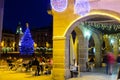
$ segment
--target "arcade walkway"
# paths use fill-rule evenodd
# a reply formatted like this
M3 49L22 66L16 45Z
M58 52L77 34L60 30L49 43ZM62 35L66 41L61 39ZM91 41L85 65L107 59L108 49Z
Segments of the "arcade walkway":
M117 80L117 74L109 75L108 75L101 73L95 73L91 72L93 73L89 72L85 72L87 73L81 73L82 76L78 78L72 78L68 80Z

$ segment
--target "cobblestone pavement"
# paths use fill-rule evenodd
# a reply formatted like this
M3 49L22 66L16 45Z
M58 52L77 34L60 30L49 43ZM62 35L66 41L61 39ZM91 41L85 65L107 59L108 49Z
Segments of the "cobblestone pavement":
M113 74L111 75L106 74L105 71L105 67L101 68L94 69L94 71L92 72L81 72L79 77L75 78L67 79L70 80L117 80L118 74L118 70L117 66L114 66L113 70Z
M51 75L45 75L37 76L33 76L32 73L28 72L24 72L14 71L8 70L0 69L0 80L51 80ZM115 67L114 66L113 73L114 74L110 75L105 74L105 68L98 68L93 70L95 71L91 72L80 72L80 76L76 78L71 78L67 80L117 80L118 71L119 70Z
M0 80L51 80L50 76L51 78L51 75L47 75L37 76L33 76L32 73L28 72L18 72L14 71L2 70L0 68Z
M38 76L32 76L31 73L26 73L11 71L1 71L0 69L0 80L52 80L50 79L51 75L47 75L46 77L46 75ZM117 78L116 74L110 75L105 74L101 73L95 73L87 72L83 72L85 73L81 73L81 76L77 78L72 78L68 80L117 80Z
M117 80L117 75L116 74L110 75L99 73L93 73L85 72L80 74L83 75L77 78L72 78L68 80Z

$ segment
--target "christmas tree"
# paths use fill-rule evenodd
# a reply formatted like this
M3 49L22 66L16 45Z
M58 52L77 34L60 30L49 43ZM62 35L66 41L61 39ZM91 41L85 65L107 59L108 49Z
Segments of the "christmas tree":
M34 42L31 36L30 29L29 31L28 23L26 23L27 28L26 29L24 34L21 39L20 43L19 47L20 45L20 54L23 55L33 55L34 51Z

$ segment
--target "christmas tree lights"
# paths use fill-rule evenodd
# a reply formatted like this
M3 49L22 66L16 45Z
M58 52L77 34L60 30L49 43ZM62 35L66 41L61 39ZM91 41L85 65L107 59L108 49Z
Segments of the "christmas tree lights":
M34 51L34 42L31 36L31 34L29 28L28 26L22 38L21 39L19 46L20 48L20 54L23 55L33 55Z

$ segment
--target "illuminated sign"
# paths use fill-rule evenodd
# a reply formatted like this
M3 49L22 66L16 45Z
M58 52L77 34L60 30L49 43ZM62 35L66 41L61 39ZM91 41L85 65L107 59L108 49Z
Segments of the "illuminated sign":
M52 8L53 9L58 12L62 12L63 11L67 8L68 2L68 0L51 0L51 4Z
M82 16L83 16L90 12L90 8L89 1L87 0L76 0L75 2L74 9L74 13L78 14Z

